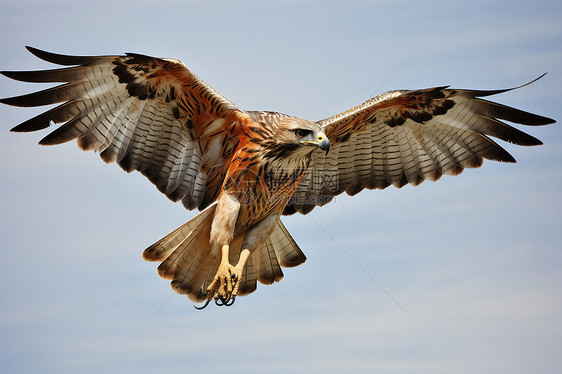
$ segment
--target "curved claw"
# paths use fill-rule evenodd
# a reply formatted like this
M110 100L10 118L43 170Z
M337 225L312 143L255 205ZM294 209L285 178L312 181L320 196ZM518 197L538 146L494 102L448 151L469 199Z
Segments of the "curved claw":
M215 299L215 303L217 306L221 306L225 305L225 301L223 297L220 297Z
M227 300L223 305L226 306L230 306L234 304L236 297L237 296L233 296Z
M229 295L228 297L220 297L215 299L215 304L218 306L232 306L236 298L236 296ZM209 299L206 304L205 307L208 303Z
M202 284L200 290L200 294L203 296L207 296L208 294L208 292L204 290L204 284Z
M210 299L207 299L204 304L200 307L198 307L194 305L194 308L198 310L202 310L206 308L209 304L210 303Z

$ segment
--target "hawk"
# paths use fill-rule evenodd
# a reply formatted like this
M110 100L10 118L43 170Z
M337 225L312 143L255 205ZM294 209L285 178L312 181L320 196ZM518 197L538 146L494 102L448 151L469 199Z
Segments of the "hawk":
M145 250L142 254L146 260L159 262L158 275L169 280L174 291L206 306L213 298L217 305L232 305L236 297L256 291L257 283L271 284L283 278L282 267L293 267L303 263L306 257L279 218L296 213L306 214L344 192L352 196L364 189L383 189L389 186L419 185L425 180L436 181L443 175L458 175L466 168L479 168L485 159L515 163L514 158L491 138L527 146L542 144L539 140L501 121L533 126L554 123L552 119L488 101L482 98L514 89L482 91L440 87L386 92L344 112L317 122L275 112L242 110L195 75L180 61L130 53L120 56L72 56L51 53L27 47L32 54L46 61L67 67L37 71L3 71L2 75L24 82L59 82L63 84L34 93L0 100L3 104L30 107L61 103L55 107L14 127L13 132L41 131L53 124L62 124L39 141L43 145L55 145L76 139L80 149L96 151L106 163L115 162L127 172L139 171L172 201L180 201L188 210L199 209L201 213Z

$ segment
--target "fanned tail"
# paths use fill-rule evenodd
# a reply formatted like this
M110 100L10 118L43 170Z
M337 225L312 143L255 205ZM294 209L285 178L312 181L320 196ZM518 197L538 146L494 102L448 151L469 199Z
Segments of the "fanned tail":
M211 227L216 207L215 203L198 215L145 250L142 255L146 261L161 261L157 272L162 278L171 280L171 287L179 294L184 294L191 300L195 302L203 302L206 298L204 292L213 279L220 261L220 256L211 253L210 238ZM240 296L249 294L256 290L258 281L263 284L270 284L280 281L283 277L282 267L293 267L302 263L307 259L280 220L278 220L270 236L256 248L252 252L245 266L238 294ZM231 242L229 250L231 263L236 263L239 257L244 236L238 236Z
M255 285L256 278L260 283L268 285L281 280L284 276L281 267L295 267L305 262L306 257L285 227L279 218L274 228L266 240L253 250L248 262L251 262L252 272L248 272L247 277L248 281L253 281Z

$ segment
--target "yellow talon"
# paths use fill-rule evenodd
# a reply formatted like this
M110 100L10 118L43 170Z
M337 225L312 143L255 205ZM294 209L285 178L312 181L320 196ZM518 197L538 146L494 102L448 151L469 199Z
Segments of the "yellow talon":
M247 249L242 250L240 256L239 260L235 267L228 262L229 252L229 246L224 244L221 250L222 254L220 263L215 276L212 282L207 288L207 300L214 298L217 305L224 305L231 306L238 292L242 277L243 270L246 262L251 252Z

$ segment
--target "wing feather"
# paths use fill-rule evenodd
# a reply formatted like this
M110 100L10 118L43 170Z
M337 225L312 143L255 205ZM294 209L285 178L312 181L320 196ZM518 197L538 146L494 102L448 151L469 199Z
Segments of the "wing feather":
M43 60L68 67L50 70L1 72L7 77L24 82L47 83L62 82L62 84L33 93L0 100L4 104L27 107L55 104L59 105L20 124L11 130L17 132L35 131L47 128L52 124L62 124L39 142L44 145L54 145L77 139L80 149L97 151L105 162L117 162L126 172L139 171L172 200L182 200L187 209L205 208L216 198L228 167L230 157L241 133L241 125L249 122L249 117L190 71L179 61L129 53L123 56L72 56L56 54L27 47L30 52ZM213 178L207 179L210 169Z
M326 204L335 196L343 192L353 195L364 189L382 189L392 185L400 188L407 184L418 185L425 180L437 181L442 175L458 175L466 168L475 168L481 166L484 159L506 162L515 162L514 158L490 137L516 144L526 146L543 144L538 139L502 121L533 126L554 123L552 119L489 101L481 98L514 89L486 91L449 89L445 86L421 90L390 91L369 100L349 110L319 122L330 140L331 149L328 155L315 151L308 169L293 197L285 210L285 214L310 212L314 207Z

